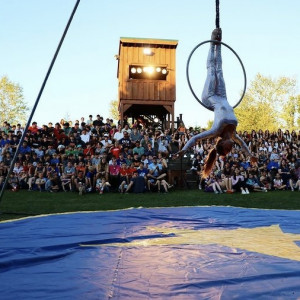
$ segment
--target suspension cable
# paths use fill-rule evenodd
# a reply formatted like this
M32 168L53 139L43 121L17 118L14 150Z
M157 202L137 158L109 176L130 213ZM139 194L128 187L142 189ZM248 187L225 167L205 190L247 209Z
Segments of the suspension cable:
M219 11L219 0L216 0L216 28L220 28L220 24Z

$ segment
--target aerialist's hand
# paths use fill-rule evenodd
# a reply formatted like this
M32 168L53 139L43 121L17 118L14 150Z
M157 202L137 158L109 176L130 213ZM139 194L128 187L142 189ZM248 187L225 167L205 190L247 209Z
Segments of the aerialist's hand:
M178 151L180 152L175 153L172 157L173 160L177 159L183 156L186 151L182 150Z
M215 40L220 41L222 40L222 30L221 28L217 28L215 29L214 29L211 36L211 40Z

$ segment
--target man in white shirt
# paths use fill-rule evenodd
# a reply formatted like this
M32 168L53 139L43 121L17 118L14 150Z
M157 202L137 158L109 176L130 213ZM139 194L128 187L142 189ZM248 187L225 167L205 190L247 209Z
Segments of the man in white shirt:
M80 136L81 139L85 144L89 142L90 140L90 132L85 129L83 129Z

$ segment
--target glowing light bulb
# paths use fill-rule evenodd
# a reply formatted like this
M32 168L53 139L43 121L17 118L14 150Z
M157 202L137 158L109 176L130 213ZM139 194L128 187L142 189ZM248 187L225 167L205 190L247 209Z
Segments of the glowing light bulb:
M151 55L152 53L151 49L149 48L144 48L143 51L144 54L147 55Z
M154 72L154 67L148 67L148 73L151 74Z

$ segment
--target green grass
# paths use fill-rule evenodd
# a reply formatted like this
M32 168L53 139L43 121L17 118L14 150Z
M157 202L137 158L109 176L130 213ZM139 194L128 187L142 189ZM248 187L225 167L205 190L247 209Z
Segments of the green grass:
M6 191L0 205L0 221L36 215L68 212L87 211L115 210L133 207L165 207L188 206L209 206L213 205L220 206L230 206L250 208L300 210L300 193L287 191L274 191L266 193L252 193L249 195L242 195L238 193L217 195L197 190L176 190L166 194L151 193L141 194L124 194L112 193L101 195L93 193L80 196L76 193L45 193L22 191L16 192Z

